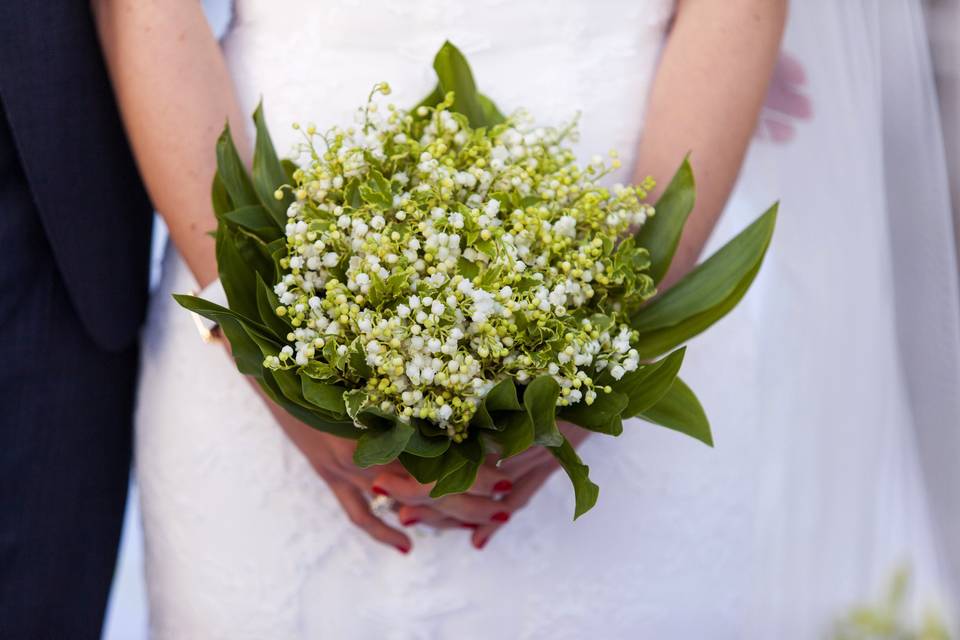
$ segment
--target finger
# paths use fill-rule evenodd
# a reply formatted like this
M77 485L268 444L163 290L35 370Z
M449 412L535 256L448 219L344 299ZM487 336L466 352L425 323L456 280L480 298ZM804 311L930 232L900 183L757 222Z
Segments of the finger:
M409 538L402 532L386 525L383 521L372 513L364 494L346 482L335 482L330 483L331 488L352 523L364 531L377 541L395 548L402 553L407 554L412 548L412 544Z
M518 478L515 483L513 491L501 502L510 513L515 513L526 505L555 470L554 465L544 464L527 474ZM481 550L485 547L496 532L503 526L504 522L491 522L479 526L471 537L471 542L476 549Z
M554 459L545 447L534 447L522 453L497 463L496 468L500 471L507 474L512 480L528 473L535 468L545 463Z
M421 484L412 477L386 473L376 477L372 489L374 493L380 493L392 497L406 505L418 506L428 506L441 512L447 517L467 523L506 522L511 514L502 507L500 502L489 497L466 494L455 494L436 499L429 497L430 486Z
M488 464L480 465L476 480L467 493L474 495L490 497L496 495L502 495L510 492L512 488L513 484L511 476L501 468Z
M429 495L432 486L422 484L407 473L380 472L372 481L371 491L376 494L380 494L389 496L407 505L429 504L432 500Z
M418 506L402 505L396 515L403 526L412 526L421 524L440 529L461 528L465 524L448 517L444 514L436 510L426 506ZM476 525L468 525L472 529Z
M451 518L469 524L485 524L493 522L507 522L511 515L511 510L505 506L504 501L497 500L490 498L462 493L450 495L434 500L431 507Z
M498 523L494 523L477 527L471 536L471 544L478 550L483 550L493 536L504 524Z

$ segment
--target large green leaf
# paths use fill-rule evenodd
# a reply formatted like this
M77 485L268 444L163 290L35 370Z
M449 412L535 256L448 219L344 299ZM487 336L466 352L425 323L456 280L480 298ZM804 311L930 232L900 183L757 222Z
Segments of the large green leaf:
M447 40L436 55L433 65L439 79L439 92L441 96L452 90L455 94L452 109L466 116L471 126L475 128L492 126L501 122L505 119L490 100L479 95L471 70L463 54L451 43Z
M484 432L487 437L498 445L501 451L501 458L503 459L511 457L525 451L533 445L535 437L534 425L529 413L526 411L498 412L496 419L503 426L501 430Z
M656 284L660 282L670 266L687 219L695 204L695 182L689 158L685 158L672 180L655 205L655 215L647 220L635 236L636 244L647 249L650 255L650 266L648 272Z
M474 484L482 459L482 452L477 449L475 441L466 441L453 447L443 456L444 468L430 494L435 499L449 494L460 493L467 490Z
M367 429L358 441L354 456L354 462L362 468L386 464L396 459L404 449L414 432L414 428L409 424L398 421L394 421L393 425L386 429Z
M534 443L546 446L560 446L564 438L556 426L556 408L560 390L559 384L550 376L545 375L536 378L528 384L524 392L523 402L532 420L534 429Z
M265 327L267 327L275 339L279 341L285 341L288 333L290 332L291 328L286 321L277 315L276 310L279 305L279 301L269 286L265 283L260 274L256 274L257 288L256 294L259 317Z
M253 185L261 203L268 210L276 224L282 229L287 223L287 209L294 199L288 190L283 190L283 197L278 201L274 195L278 188L287 183L288 176L276 154L263 114L263 106L261 102L255 111L253 117L256 127L256 139L253 162Z
M585 401L566 407L561 408L559 415L562 419L592 431L609 435L617 436L622 433L622 422L620 417L628 403L628 397L616 391L605 393L600 391L592 404L588 405Z
M489 429L502 430L504 426L503 420L494 419L501 412L507 412L522 411L523 409L518 400L516 387L513 378L506 378L495 385L484 398L474 415L471 426L481 429Z
M448 464L447 457L452 455L449 448L445 453L435 457L424 457L405 452L401 454L398 459L403 466L416 480L422 484L428 484L437 481L446 469ZM466 463L465 459L460 458L461 463Z
M285 397L272 376L265 376L259 382L265 394L275 403L296 419L313 428L339 437L356 440L365 432L356 427L353 422L333 420L314 411L310 411Z
M221 283L225 291L230 308L249 318L259 318L259 311L256 298L256 273L248 260L241 253L237 243L244 241L238 235L221 224L217 234L216 245L216 255Z
M574 487L575 499L575 520L588 511L595 505L599 492L599 487L589 479L589 467L583 463L570 443L565 439L559 447L551 447L547 449L553 454L569 477Z
M228 212L234 209L234 205L218 172L215 171L211 187L211 196L214 212L218 219Z
M233 141L228 123L218 139L216 147L217 163L217 172L222 183L231 200L234 208L258 204L257 196L245 166L238 153ZM218 202L216 197L214 201L215 206L223 206L222 202Z
M272 217L262 205L252 205L226 212L223 216L227 221L248 231L265 242L270 242L281 236L281 231L276 225Z
M637 348L642 359L656 356L692 338L720 319L736 305L746 292L758 272L772 236L777 214L776 204L746 229L667 291L637 312L632 319L632 325L639 333Z
M434 458L442 455L450 448L451 440L447 435L433 436L425 435L419 428L415 428L414 432L405 447L405 452L415 456Z
M489 411L518 411L522 409L518 399L515 384L513 378L507 378L496 384L488 393L483 402Z
M305 376L300 376L303 396L310 403L331 414L346 417L347 413L343 396L345 390L342 386L322 383Z
M243 327L244 320L233 311L197 297L185 295L173 294L174 299L184 308L218 323L231 346L231 352L238 369L242 374L262 378L263 359L259 346L252 341Z
M668 356L657 362L643 366L632 372L626 374L621 380L614 383L614 389L628 397L628 404L621 414L623 418L630 418L646 410L655 404L670 388L676 378L682 364L686 348L684 347L675 351Z
M218 323L225 317L233 318L241 322L242 324L252 326L263 332L264 328L258 320L254 320L241 314L234 310L203 299L195 296L180 294L172 294L172 297L183 307L188 310L196 313L201 316Z
M709 422L701 405L695 394L680 378L676 378L667 393L659 399L657 403L643 412L639 417L650 422L672 429L690 436L712 447L713 441Z

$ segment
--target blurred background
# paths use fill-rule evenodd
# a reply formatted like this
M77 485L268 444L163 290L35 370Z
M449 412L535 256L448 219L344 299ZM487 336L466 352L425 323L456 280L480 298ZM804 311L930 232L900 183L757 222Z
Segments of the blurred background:
M924 0L929 37L930 51L934 65L943 127L944 143L950 174L955 234L960 247L960 136L960 0ZM147 638L147 613L144 589L142 541L135 480L131 484L131 489L123 540L104 636L104 640L138 640ZM231 0L203 0L212 26L217 34L222 35L229 27L231 16ZM157 238L157 246L163 246L162 229ZM883 585L878 585L878 593L882 593ZM882 615L883 604L876 610Z
M928 30L939 96L945 147L951 180L951 191L955 225L958 241L960 241L960 172L960 0L925 0Z

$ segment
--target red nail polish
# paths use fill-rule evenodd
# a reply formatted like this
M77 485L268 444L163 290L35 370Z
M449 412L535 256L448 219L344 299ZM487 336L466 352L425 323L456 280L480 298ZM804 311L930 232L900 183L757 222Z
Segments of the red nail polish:
M474 543L475 548L479 550L482 550L485 546L486 545L489 538L486 538Z
M479 525L478 524L462 522L458 525L464 528L471 529L477 529Z
M492 521L497 522L506 522L510 519L510 514L506 512L496 512L491 518Z
M405 555L410 552L410 548L399 545L395 545L395 548L400 552Z
M411 526L416 524L420 522L419 518L413 518L408 520L400 522L404 526Z
M375 495L388 496L390 495L386 490L381 487L377 485L373 485L371 490Z
M501 480L494 485L493 490L499 493L508 492L512 489L513 485L511 481L507 480Z

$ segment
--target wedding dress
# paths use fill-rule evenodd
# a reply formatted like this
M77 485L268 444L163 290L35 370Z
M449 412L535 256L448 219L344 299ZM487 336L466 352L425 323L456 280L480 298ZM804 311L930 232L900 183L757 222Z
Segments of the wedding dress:
M714 245L741 228L781 192L787 200L770 259L741 308L692 345L683 373L699 394L715 426L716 449L639 421L629 423L619 440L593 436L580 449L602 491L596 509L572 524L572 494L566 478L558 473L480 552L469 546L467 531L414 530L414 549L407 557L373 542L349 523L332 495L281 431L220 348L201 344L190 317L169 295L195 288L187 267L170 246L145 335L136 445L144 524L151 634L155 639L330 638L812 638L829 628L830 619L873 592L900 560L910 561L923 585L945 596L936 539L912 438L910 410L897 360L888 235L881 201L852 202L845 189L861 194L883 185L882 169L857 139L840 176L830 166L819 181L791 182L790 170L811 174L784 148L754 150L737 197L715 235ZM279 150L296 141L290 122L347 123L376 81L389 80L396 104L415 104L432 86L431 56L447 37L467 54L480 86L505 112L523 104L544 123L561 123L582 110L579 151L584 157L617 148L628 166L642 126L646 97L674 7L672 0L477 0L467 3L433 0L240 0L224 48L244 110L251 113L261 96Z

